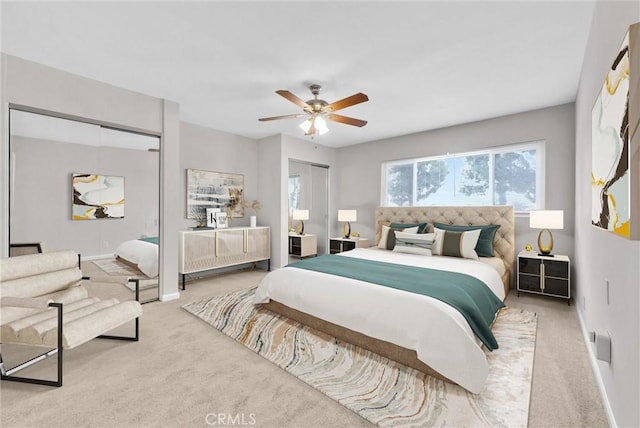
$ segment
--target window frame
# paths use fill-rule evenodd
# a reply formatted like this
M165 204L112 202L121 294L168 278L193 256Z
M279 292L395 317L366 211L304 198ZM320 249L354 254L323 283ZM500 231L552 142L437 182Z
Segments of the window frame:
M502 153L517 152L532 150L536 150L536 203L532 210L545 209L545 168L546 158L545 154L546 140L536 140L527 142L497 146L471 151L441 154L416 158L410 158L386 161L383 161L381 167L381 187L380 202L382 206L387 206L387 172L390 167L413 164L413 175L412 198L414 204L417 200L417 170L416 165L421 162L444 160L454 158L463 158L468 156L489 155L489 189L491 201L495 201L494 187L495 167L495 156ZM516 210L515 215L524 214L528 215L529 210ZM447 205L458 206L464 206L450 203ZM410 206L425 206L423 205L411 204ZM486 206L496 205L493 203Z

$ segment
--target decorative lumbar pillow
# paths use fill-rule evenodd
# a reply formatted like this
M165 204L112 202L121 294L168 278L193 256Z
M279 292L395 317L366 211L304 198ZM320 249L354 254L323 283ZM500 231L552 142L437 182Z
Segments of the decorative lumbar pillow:
M432 250L432 254L473 259L478 260L478 255L474 249L477 243L480 233L480 229L469 231L454 231L435 228L435 241Z
M495 235L500 225L471 225L467 226L457 225L451 225L439 223L435 223L434 226L442 230L461 231L469 231L479 229L481 232L477 243L475 249L476 252L479 257L493 257L495 256L493 243Z
M431 249L435 239L435 233L430 233L426 234L399 232L401 231L395 231L395 236L396 242L393 251L397 252L424 255L430 256L432 253Z
M416 223L412 224L404 223L392 223L391 222L390 227L397 229L403 229L412 228L417 226L419 228L418 229L417 233L420 234L425 233L426 229L427 229L428 223L424 222L426 223Z
M382 225L382 231L380 240L378 244L378 248L389 250L393 250L395 243L395 231L400 230L403 232L416 234L419 227L413 227L401 229L396 229L389 226Z

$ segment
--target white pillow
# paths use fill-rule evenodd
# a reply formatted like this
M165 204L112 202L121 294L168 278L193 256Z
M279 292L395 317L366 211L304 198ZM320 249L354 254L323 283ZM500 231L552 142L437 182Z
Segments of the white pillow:
M435 228L435 241L432 248L433 255L440 255L465 258L478 260L478 256L475 250L475 247L479 238L481 230L479 229L464 232L445 230Z
M435 233L420 234L395 231L396 243L393 251L403 253L416 254L429 256L433 255L431 250L435 239Z
M389 226L383 225L382 228L381 235L380 239L378 243L378 248L385 249L387 249L387 242L389 231L391 228ZM402 232L407 233L417 234L417 233L419 226L414 226L416 227L407 228L403 229Z

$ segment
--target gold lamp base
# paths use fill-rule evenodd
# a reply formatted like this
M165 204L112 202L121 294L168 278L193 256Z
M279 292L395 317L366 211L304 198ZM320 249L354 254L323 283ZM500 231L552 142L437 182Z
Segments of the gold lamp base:
M299 220L299 222L297 226L297 230L296 230L298 235L304 235L304 224L302 220Z
M549 229L544 229L540 231L538 238L539 255L549 257L554 257L551 253L553 246L553 238L552 234ZM543 242L543 233L546 232L549 236L549 243L545 245Z
M349 238L351 234L350 226L350 222L347 222L343 223L343 237L345 238Z

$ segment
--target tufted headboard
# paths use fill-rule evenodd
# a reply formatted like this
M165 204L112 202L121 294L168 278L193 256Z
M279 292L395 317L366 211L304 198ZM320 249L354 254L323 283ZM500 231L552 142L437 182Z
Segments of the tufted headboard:
M376 244L379 240L382 227L385 222L398 223L415 223L428 222L432 231L433 223L443 223L455 225L479 225L500 224L494 239L494 250L497 257L501 258L505 265L506 271L503 281L505 285L505 293L510 287L510 280L514 278L515 258L515 226L514 211L512 206L466 206L462 207L442 206L426 206L424 207L379 207L375 209L376 232Z

